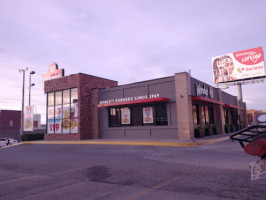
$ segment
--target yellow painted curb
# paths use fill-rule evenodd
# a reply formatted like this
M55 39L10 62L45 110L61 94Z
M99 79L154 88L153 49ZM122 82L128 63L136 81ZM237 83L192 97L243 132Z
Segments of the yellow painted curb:
M1 148L8 148L16 146L23 144L24 143L16 143L18 144L14 144L6 146L2 146Z
M137 141L26 141L22 143L26 144L87 144L106 145L121 145L148 146L193 146L206 145L215 143L229 139L227 138L229 137L225 137L223 138L213 139L211 140L199 142L187 142L189 143L183 142L184 143L180 142L157 142Z

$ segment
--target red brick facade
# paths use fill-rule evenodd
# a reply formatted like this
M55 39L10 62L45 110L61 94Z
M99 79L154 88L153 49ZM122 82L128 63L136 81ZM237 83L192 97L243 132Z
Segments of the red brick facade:
M98 115L97 106L99 98L98 96L98 92L97 88L105 88L110 87L117 86L117 81L110 80L89 75L80 73L74 74L69 76L47 81L45 83L45 88L44 86L45 93L53 92L66 89L74 88L78 88L78 106L79 112L78 116L79 120L79 130L77 134L45 134L45 140L82 140L87 139L98 138L99 134L98 121Z
M0 110L0 130L18 130L20 129L21 117L21 111L7 110Z

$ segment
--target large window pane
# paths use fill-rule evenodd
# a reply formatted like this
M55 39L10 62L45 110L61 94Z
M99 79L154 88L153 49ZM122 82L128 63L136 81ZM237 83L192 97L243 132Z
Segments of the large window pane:
M69 104L70 102L70 90L63 90L63 104Z
M78 118L72 118L71 121L71 133L78 133L78 124L79 126L78 122Z
M121 125L121 123L119 122L121 122L120 118L121 120L120 108L110 108L109 111L109 126L112 127L116 127Z
M65 104L67 105L63 105L63 114L62 125L63 133L70 133L70 104Z
M54 106L50 106L52 107L48 107L48 113L47 132L49 133L53 133L55 132L54 121Z
M140 106L133 106L135 107L131 107L131 113L132 119L131 119L133 127L134 126L139 126L143 125L142 122L143 124L142 115L143 117L142 112L142 107Z
M214 110L213 106L209 106L209 117L210 121L209 122L210 124L214 124Z
M199 125L200 122L199 117L199 112L198 105L193 105L193 124L195 125Z
M55 106L55 133L61 133L62 127L62 105L58 105L60 106Z
M156 125L168 125L167 112L167 108L166 104L156 104L155 107L156 121Z
M53 106L54 104L54 92L50 92L52 93L48 93L48 106Z
M204 106L205 110L205 124L209 124L209 115L208 106Z
M78 103L73 103L75 104L71 104L71 111L70 115L71 119L73 118L77 118L78 116Z
M78 89L77 88L73 88L72 90L71 88L71 103L77 103L78 101Z
M56 96L55 101L55 105L61 105L62 103L62 91L58 91L56 92L55 93L55 98Z

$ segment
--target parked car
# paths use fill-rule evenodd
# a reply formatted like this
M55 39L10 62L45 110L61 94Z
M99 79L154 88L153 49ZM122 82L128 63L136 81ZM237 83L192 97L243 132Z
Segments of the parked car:
M6 146L6 139L10 140L9 141L8 145L16 144L19 142L17 140L9 138L0 138L0 147L5 146Z

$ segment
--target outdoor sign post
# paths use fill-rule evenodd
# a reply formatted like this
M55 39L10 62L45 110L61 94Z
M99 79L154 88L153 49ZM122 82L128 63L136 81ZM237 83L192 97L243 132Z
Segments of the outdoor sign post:
M33 118L34 110L34 106L30 105L28 106L26 106L25 109L24 124L24 131L33 131Z

